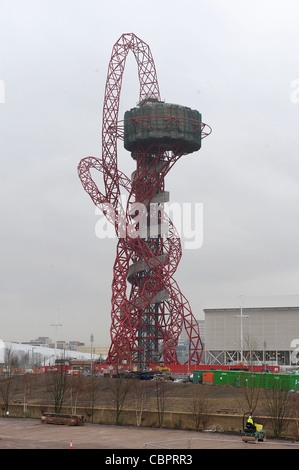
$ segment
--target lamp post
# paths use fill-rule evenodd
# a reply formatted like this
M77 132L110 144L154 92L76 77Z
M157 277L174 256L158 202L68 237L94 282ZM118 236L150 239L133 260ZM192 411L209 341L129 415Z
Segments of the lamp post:
M51 324L50 326L55 327L55 355L54 366L56 363L56 357L57 341L57 328L61 326L63 326L63 325L58 323L58 315L56 315L56 322L55 324Z
M33 370L34 366L34 351L36 348L37 347L32 347L32 367L31 367Z
M92 351L94 339L94 336L92 332L90 336L91 350L91 374L92 372Z
M249 315L244 315L243 312L243 306L244 296L240 295L241 299L240 314L236 315L233 316L236 318L240 318L240 362L243 363L243 318L249 318Z

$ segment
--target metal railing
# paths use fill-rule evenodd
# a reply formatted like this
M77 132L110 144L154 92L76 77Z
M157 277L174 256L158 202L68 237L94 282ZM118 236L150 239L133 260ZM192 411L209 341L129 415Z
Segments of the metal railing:
M172 449L175 447L169 447L161 445L165 443L186 442L186 447L180 446L180 449L185 448L192 449L192 443L195 441L221 442L233 443L244 444L244 448L247 448L248 443L241 440L231 439L195 438L183 438L179 439L150 442L144 443L143 449L151 447L163 449ZM265 442L259 442L258 445L262 445L285 446L295 447L299 448L299 443L289 442L274 442L269 441Z

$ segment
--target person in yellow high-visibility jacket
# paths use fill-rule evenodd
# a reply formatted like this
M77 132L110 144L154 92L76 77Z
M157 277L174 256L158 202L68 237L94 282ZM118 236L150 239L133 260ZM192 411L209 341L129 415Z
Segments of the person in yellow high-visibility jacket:
M252 415L250 415L247 421L247 423L246 427L249 428L253 428L251 429L255 430L255 427Z

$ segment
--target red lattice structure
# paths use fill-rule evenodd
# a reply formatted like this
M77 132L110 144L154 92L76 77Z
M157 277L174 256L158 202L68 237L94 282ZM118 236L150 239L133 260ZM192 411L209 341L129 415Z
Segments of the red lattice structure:
M113 269L111 323L111 344L106 363L118 364L124 361L141 369L153 363L178 364L177 351L178 340L184 328L189 340L189 363L200 363L202 348L198 325L188 301L173 278L182 254L180 239L172 222L163 210L163 204L168 201L169 193L163 190L165 177L179 157L200 149L202 139L210 133L211 129L203 123L199 112L175 105L168 105L161 101L155 66L149 46L136 36L131 33L122 35L114 45L108 71L103 109L102 136L102 158L89 157L82 159L77 169L82 185L96 206L101 209L109 221L114 225L117 238L116 258ZM123 121L118 120L120 95L126 59L129 50L133 52L137 63L140 88L139 105L126 113ZM117 153L117 139L124 139L124 145L136 162L136 170L130 178L118 170ZM91 175L91 169L103 173L104 193L99 190ZM124 208L121 190L126 193L127 202Z

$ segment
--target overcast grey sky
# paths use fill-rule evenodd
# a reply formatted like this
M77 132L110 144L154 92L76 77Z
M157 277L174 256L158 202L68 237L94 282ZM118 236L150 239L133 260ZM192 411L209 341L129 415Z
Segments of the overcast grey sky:
M165 185L173 202L201 202L204 206L203 246L197 250L185 250L176 275L179 286L188 299L197 318L203 318L202 309L218 299L237 299L242 291L248 299L259 299L266 294L274 301L289 296L292 302L298 294L299 268L299 132L299 104L292 98L294 80L299 79L299 3L295 0L187 0L115 1L87 0L0 0L0 80L5 89L4 104L0 98L0 213L1 227L0 338L4 340L26 341L39 336L54 336L56 314L63 326L58 329L58 338L89 342L90 333L94 334L96 344L109 343L111 284L116 240L99 240L94 233L99 218L77 175L77 165L84 156L100 156L102 108L107 70L113 45L123 33L134 33L150 46L156 66L162 99L168 102L189 106L201 112L203 120L213 128L212 134L204 140L201 150L180 160L168 175ZM122 91L120 120L124 111L136 105L139 93L136 63L129 56ZM130 176L135 164L119 144L120 169Z

